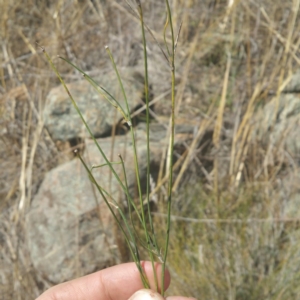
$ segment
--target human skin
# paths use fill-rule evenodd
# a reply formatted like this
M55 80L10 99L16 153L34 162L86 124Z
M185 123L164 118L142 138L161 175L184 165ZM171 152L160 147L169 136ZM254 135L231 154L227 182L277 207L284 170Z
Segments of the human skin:
M94 273L86 276L63 283L55 286L49 289L35 300L126 300L135 292L140 289L144 288L141 281L139 272L134 263L127 263L125 264L117 265ZM143 268L146 274L152 289L155 289L153 272L151 262L141 262ZM156 264L155 266L158 277L158 282L161 282L161 264ZM170 275L168 270L165 275L165 289L170 285ZM192 299L179 296L168 297L168 300L183 300Z

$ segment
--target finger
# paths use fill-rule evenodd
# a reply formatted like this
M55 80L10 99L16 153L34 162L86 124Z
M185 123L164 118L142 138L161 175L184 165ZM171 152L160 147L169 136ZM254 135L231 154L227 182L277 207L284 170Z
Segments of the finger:
M150 287L152 290L156 290L155 278L154 275L152 265L150 262L142 261L141 264L143 269L144 269L148 279L150 286ZM161 264L157 263L154 263L154 268L157 275L158 287L158 292L162 291L161 290L161 284L162 268ZM166 290L170 284L170 279L171 281L170 275L168 270L166 270L165 277L165 282L164 289ZM144 287L142 286L139 289Z
M126 264L118 265L65 283L52 287L38 298L36 300L80 300L126 300L136 291L143 288L139 272L136 267L135 263L128 263ZM155 288L153 272L151 262L141 262L142 266L146 274L152 288ZM161 281L161 273L162 269L160 264L155 264L155 268L157 272L159 285ZM165 277L165 287L167 288L170 283L170 277L169 272L166 272Z

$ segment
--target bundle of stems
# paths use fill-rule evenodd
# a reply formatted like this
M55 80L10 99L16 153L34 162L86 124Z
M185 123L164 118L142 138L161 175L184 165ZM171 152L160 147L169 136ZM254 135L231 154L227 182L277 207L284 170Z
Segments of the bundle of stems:
M171 10L169 1L165 0L167 15L163 33L164 37L164 48L160 45L148 27L144 22L143 10L140 0L135 0L135 7L130 4L126 1L135 16L139 18L142 35L144 67L144 75L145 81L144 88L146 108L147 163L146 194L147 210L144 209L144 199L141 187L141 177L139 171L139 166L135 134L132 124L131 111L128 104L127 95L123 83L113 56L108 46L105 47L113 67L125 101L125 107L122 107L120 103L113 95L77 66L63 57L59 57L79 71L98 93L104 97L114 108L118 110L130 128L134 158L134 162L139 201L139 205L136 204L132 196L129 192L124 161L120 154L118 162L111 162L106 155L97 141L71 93L46 50L42 47L43 52L53 70L56 74L67 93L83 123L105 162L103 165L89 167L78 152L78 156L87 172L91 181L96 187L105 202L123 235L133 259L140 273L141 279L145 288L150 288L149 282L141 265L140 258L141 247L145 249L152 264L155 280L156 290L159 290L158 278L154 264L157 259L162 263L161 295L164 296L164 278L167 259L170 233L171 210L173 165L174 132L175 114L175 53L178 35L176 41L174 35ZM150 206L150 133L149 126L150 122L149 105L149 88L148 65L146 30L148 31L159 47L170 68L171 102L170 124L171 128L170 132L169 147L170 160L167 171L168 177L167 212L168 217L166 224L165 243L162 248L158 245L153 222ZM102 167L107 165L126 196L128 207L128 214L119 206L117 201L96 180L93 174L93 169ZM116 164L122 165L123 179L116 173L114 166ZM142 228L144 233L143 238L138 234L136 228ZM168 45L166 36L169 31L172 45ZM137 219L133 220L133 214L137 215Z

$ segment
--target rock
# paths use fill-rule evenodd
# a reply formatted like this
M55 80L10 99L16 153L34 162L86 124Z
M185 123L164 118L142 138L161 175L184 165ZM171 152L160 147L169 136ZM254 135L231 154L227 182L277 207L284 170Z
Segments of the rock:
M261 142L266 145L271 144L269 155L275 152L277 156L281 155L289 158L285 161L293 165L291 169L283 167L281 175L278 179L279 188L274 190L274 197L278 203L282 203L281 213L280 217L284 219L290 219L299 218L300 200L300 191L299 186L300 174L296 164L299 164L300 138L300 133L299 129L300 123L300 71L297 71L292 77L289 83L279 98L274 97L271 101L264 106L262 110L257 112L256 119L254 126L254 139L260 138ZM269 157L269 160L272 161L273 157Z
M291 78L291 79L287 85L284 90L285 93L299 93L300 91L300 70L299 70L293 74Z
M299 114L300 116L300 94L288 94L281 94L277 101L275 98L264 107L262 111L258 112L255 127L255 134L258 134L264 142L271 142L275 145L279 144L285 147L285 149L289 151L292 156L298 155L300 150L300 133L299 129L300 121Z
M54 140L68 141L73 139L90 137L64 88L60 85L50 91L47 97L44 112L44 117L45 125L53 139ZM121 114L102 96L97 93L90 83L84 80L68 84L67 85L72 95L94 135L99 138L110 134L113 125L119 123L123 118ZM144 93L144 84L142 75L136 71L125 71L121 73L123 82L128 99L130 110L132 111L141 104ZM94 80L102 86L117 99L126 112L126 105L115 73L112 72L102 77L101 80Z
M279 188L279 195L280 199L278 199L278 203L283 203L282 217L286 219L299 219L300 215L300 189L299 185L300 177L300 173L299 169L295 168L295 169L291 171L286 173L278 182Z
M75 159L50 171L43 182L38 193L33 199L30 210L26 217L27 240L32 261L37 271L53 283L61 282L108 266L116 261L116 235L114 237L112 216L98 192L93 190L94 186L89 179L79 159ZM129 134L122 136L117 136L113 139L109 137L97 140L109 159L113 148L112 161L119 161L118 153L121 153L125 163L130 194L136 195L136 185L131 140ZM93 173L102 188L110 192L116 200L125 200L124 194L109 170L108 165L100 168L94 169ZM145 176L146 164L146 154L145 131L137 130L137 147L141 175ZM89 166L103 164L103 160L96 147L91 141L87 141L84 157ZM159 163L161 150L152 143L152 152L153 162ZM124 179L121 165L114 165L117 173Z

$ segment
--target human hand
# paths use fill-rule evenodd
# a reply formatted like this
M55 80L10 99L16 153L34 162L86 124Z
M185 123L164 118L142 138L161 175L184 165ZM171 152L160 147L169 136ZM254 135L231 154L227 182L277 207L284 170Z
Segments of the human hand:
M35 300L126 300L136 291L143 288L139 272L136 267L135 263L126 263L102 270L92 274L67 282L54 286L41 295ZM155 289L154 277L151 262L140 262L146 274L152 289ZM160 264L156 264L155 266L158 277L158 281L160 284L161 273L162 269ZM166 272L165 277L165 288L167 289L170 283L170 276L169 272ZM168 297L168 300L186 300L191 298L187 298L179 296Z

